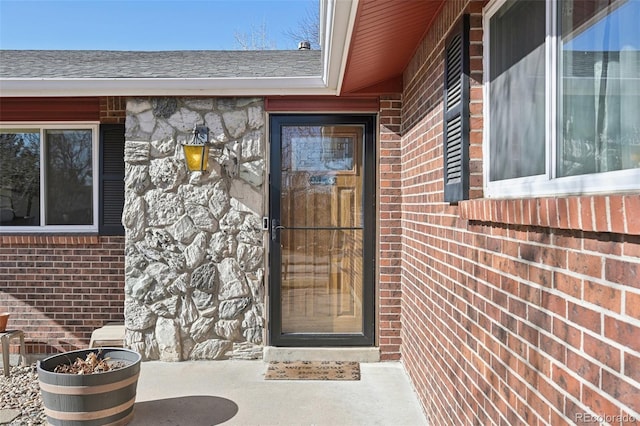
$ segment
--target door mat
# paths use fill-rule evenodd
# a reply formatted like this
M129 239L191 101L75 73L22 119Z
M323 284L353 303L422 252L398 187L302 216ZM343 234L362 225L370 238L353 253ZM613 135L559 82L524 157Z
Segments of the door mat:
M265 380L360 380L360 367L358 362L328 361L288 361L283 362L270 362L265 376Z

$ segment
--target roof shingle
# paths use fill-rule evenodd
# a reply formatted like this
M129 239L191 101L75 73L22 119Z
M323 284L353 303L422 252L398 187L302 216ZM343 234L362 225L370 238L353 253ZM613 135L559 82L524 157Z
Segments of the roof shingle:
M11 79L86 79L130 79L153 78L199 79L218 78L310 77L322 75L321 50L294 50L278 51L274 50L252 51L159 51L155 52L137 51L75 51L53 50L0 50L0 78Z

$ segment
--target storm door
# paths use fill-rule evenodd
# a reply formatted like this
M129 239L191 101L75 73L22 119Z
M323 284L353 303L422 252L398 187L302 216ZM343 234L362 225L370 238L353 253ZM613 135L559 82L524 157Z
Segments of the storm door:
M375 254L375 182L374 129L375 117L370 115L272 115L270 125L271 158L270 163L270 343L275 346L312 346L373 345Z

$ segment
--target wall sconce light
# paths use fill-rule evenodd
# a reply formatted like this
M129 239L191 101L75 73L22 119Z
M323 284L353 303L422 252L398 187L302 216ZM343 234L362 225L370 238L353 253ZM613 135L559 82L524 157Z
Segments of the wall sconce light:
M189 171L207 171L208 159L210 146L209 141L209 129L205 126L194 125L191 140L182 144L184 153L186 166Z

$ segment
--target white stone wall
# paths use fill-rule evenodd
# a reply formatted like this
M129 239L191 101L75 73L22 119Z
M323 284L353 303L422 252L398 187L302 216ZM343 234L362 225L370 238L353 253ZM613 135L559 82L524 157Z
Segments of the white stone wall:
M126 231L125 310L126 345L142 354L144 359L170 361L193 359L255 358L262 354L264 323L264 251L261 219L264 213L265 140L263 100L254 98L140 98L127 101L125 160L125 204L123 222ZM180 143L188 139L194 124L209 126L211 141L219 147L210 150L208 173L187 172Z

